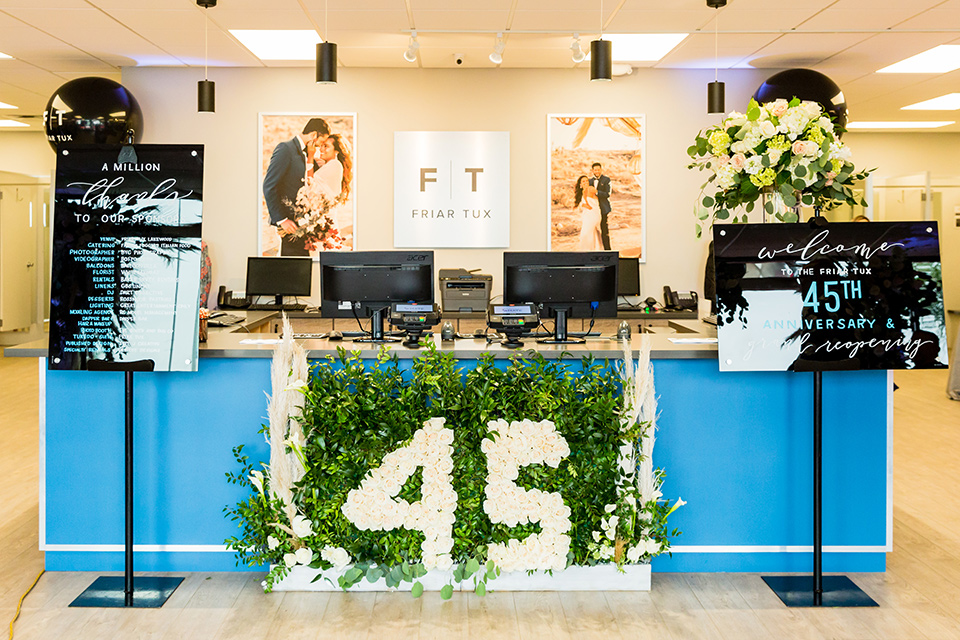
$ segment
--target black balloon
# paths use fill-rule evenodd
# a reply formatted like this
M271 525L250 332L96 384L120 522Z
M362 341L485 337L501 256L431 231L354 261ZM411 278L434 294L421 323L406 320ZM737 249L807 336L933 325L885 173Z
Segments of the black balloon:
M120 144L125 142L128 130L134 131L134 142L139 142L142 137L143 117L140 107L133 95L123 86L110 79L98 77L83 77L66 82L49 99L44 114L45 129L48 141L55 151L62 144Z
M818 102L840 127L845 127L847 119L847 106L842 92L839 86L824 74L808 69L790 69L773 75L760 85L752 97L761 104L769 103L781 98L789 100L795 97L802 100Z

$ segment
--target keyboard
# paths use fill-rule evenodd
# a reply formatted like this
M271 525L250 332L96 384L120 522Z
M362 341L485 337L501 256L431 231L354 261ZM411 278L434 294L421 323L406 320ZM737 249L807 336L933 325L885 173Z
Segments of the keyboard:
M302 311L306 309L306 305L302 303L285 303L281 305L263 303L265 304L252 304L246 309L249 311Z

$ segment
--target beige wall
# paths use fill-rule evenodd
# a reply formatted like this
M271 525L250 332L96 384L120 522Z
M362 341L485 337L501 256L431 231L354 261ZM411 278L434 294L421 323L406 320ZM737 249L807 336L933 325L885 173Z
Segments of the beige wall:
M0 131L0 171L12 172L40 178L48 182L55 167L55 153L48 143L44 134L40 132Z
M196 114L196 70L126 69L123 82L142 104L146 123L145 142L203 142L206 146L204 231L214 259L214 283L242 289L245 259L256 251L258 112L356 112L358 116L357 149L357 249L393 249L393 132L411 130L494 130L511 132L511 250L545 250L547 241L547 113L638 113L646 115L647 225L647 264L641 269L644 291L660 299L664 283L676 289L702 289L705 243L695 240L692 207L703 177L686 169L686 150L697 131L717 120L705 113L706 85L713 73L648 70L607 83L590 83L586 70L492 70L342 69L338 86L315 85L312 69L217 69L212 77L217 83L217 114ZM501 250L437 250L438 267L479 268L494 275L494 289L501 289ZM740 72L727 79L728 105L743 101L767 74L758 72Z

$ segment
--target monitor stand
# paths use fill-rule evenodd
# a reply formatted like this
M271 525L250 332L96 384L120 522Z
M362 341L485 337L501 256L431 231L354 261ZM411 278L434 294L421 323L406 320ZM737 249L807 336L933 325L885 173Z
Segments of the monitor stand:
M403 338L388 336L384 336L383 321L383 310L375 310L371 316L371 324L370 337L366 338L355 338L352 342L367 343L375 343L402 342Z
M547 338L536 340L540 344L584 344L587 340L580 338L572 338L568 337L567 326L567 310L555 310L555 329L553 338Z

